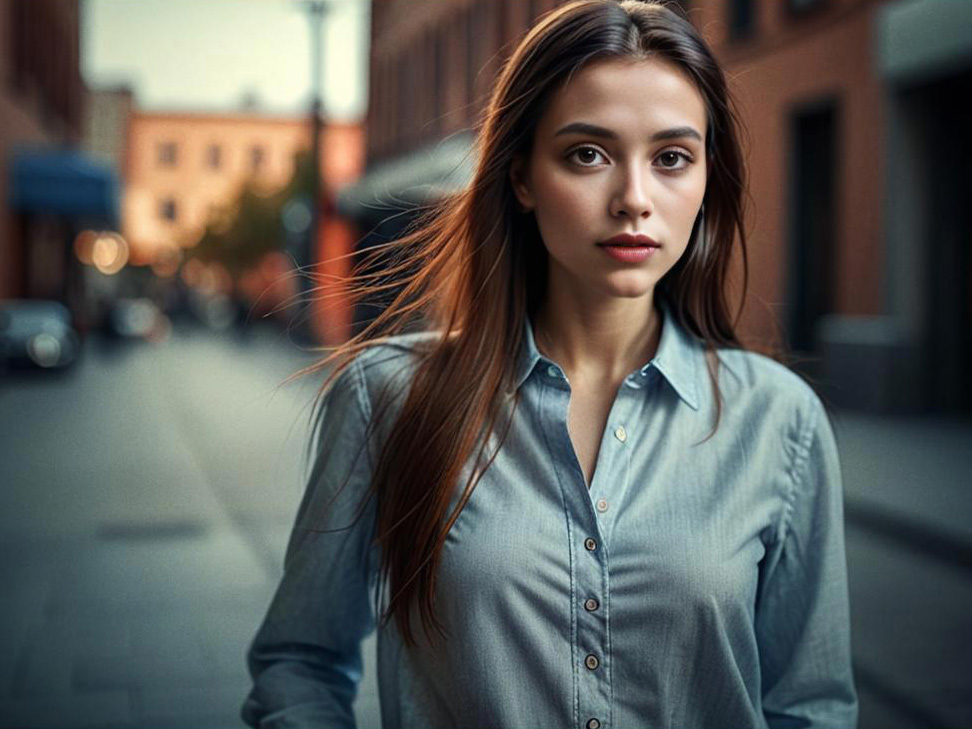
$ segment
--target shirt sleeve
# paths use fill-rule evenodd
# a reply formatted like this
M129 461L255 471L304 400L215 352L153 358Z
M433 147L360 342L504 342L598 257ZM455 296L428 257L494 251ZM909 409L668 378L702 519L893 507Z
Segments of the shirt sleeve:
M309 482L301 503L287 549L284 574L266 616L248 652L248 666L254 684L242 708L242 719L252 727L334 729L355 727L352 705L362 673L361 641L374 629L373 585L375 572L374 549L370 546L374 530L374 498L362 506L374 470L366 436L371 413L360 360L356 359L335 381L325 398L318 422L318 437Z
M763 709L769 728L802 728L853 729L857 724L858 705L851 664L849 605L844 537L842 481L838 453L830 422L819 398L814 394L800 416L788 480L791 487L779 540L769 549L762 565L755 626L760 656Z

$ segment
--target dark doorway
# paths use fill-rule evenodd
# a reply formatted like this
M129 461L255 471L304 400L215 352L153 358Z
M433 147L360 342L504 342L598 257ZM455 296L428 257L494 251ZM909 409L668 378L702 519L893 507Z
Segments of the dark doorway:
M828 101L798 110L791 116L789 222L789 240L787 264L786 315L788 348L793 352L811 353L815 351L815 328L819 319L833 311L835 284L837 171L838 163L837 135L838 115L836 102Z
M929 403L933 412L972 413L972 263L972 135L972 112L962 100L972 93L972 73L968 71L912 92L914 103L922 106L926 122L923 126L927 136L922 148L928 151L926 184L929 227L926 240L919 242L928 256L926 289L929 293L926 327L926 366Z

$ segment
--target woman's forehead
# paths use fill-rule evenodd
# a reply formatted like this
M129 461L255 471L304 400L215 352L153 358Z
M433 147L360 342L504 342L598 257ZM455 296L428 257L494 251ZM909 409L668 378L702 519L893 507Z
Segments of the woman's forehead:
M692 79L672 62L656 57L641 60L611 59L592 62L579 69L554 93L537 129L546 134L555 134L565 125L580 121L610 128L614 125L619 127L618 132L654 129L660 126L693 126L704 138L707 115L705 101Z

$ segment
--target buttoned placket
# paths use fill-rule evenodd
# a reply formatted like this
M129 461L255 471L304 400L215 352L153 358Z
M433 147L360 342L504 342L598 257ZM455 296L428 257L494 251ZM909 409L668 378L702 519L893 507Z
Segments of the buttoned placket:
M573 568L572 622L576 631L571 653L575 662L573 669L578 695L577 726L606 728L612 725L612 682L610 658L609 583L609 556L608 541L615 514L611 503L623 494L627 486L630 457L628 451L632 425L626 417L632 410L627 398L641 395L630 391L642 387L647 377L642 371L624 381L626 385L636 376L640 381L638 385L619 388L600 444L594 477L589 489L570 439L567 423L570 393L569 381L559 367L547 362L542 412L546 425L557 423L547 431L557 437L547 439L567 504Z

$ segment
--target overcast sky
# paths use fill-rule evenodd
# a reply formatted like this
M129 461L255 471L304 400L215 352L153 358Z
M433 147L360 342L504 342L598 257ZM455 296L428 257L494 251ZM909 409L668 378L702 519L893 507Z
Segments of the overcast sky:
M135 89L139 106L143 109L221 111L238 109L245 93L255 93L262 109L276 113L302 112L307 108L311 87L310 31L308 17L298 0L82 0L82 74L90 88L129 82ZM367 96L367 48L370 3L365 0L334 0L324 25L324 95L326 112L334 118L351 119L364 115Z

